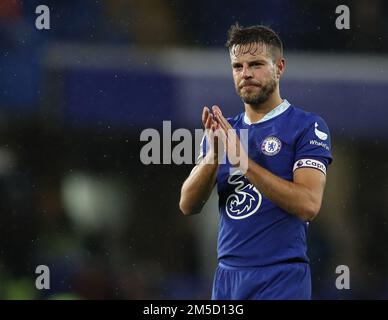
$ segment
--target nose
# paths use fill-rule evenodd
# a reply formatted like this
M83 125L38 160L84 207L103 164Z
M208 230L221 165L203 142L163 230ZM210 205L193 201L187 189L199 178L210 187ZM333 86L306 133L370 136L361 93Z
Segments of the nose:
M243 64L242 77L243 79L247 79L252 78L252 72L250 68L248 67L250 66L244 65Z

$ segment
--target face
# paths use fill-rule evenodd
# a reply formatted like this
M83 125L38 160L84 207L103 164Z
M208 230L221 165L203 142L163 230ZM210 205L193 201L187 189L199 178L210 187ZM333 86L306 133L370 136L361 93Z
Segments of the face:
M235 87L238 94L245 103L253 106L257 106L268 100L268 99L278 86L279 80L284 68L284 59L278 58L279 62L276 64L273 60L272 55L265 45L258 43L252 43L254 44L239 45L233 46L230 51L231 62Z

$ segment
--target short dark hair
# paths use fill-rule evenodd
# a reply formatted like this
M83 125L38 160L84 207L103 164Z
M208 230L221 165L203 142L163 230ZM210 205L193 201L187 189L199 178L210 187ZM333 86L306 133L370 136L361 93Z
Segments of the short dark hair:
M260 43L264 44L270 48L273 58L275 55L274 49L280 53L280 56L283 56L283 45L281 40L277 33L270 28L266 26L262 25L256 25L247 27L243 27L236 23L232 25L228 31L228 38L226 43L226 47L230 50L232 50L232 47L236 45L243 45L256 43ZM246 51L249 52L250 48Z

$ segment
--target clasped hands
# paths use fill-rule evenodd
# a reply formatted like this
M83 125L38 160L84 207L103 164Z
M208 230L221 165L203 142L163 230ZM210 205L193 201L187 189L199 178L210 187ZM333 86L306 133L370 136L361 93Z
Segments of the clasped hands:
M246 146L242 144L239 136L238 136L236 131L224 117L221 110L218 106L214 105L211 111L206 105L203 109L202 120L205 130L208 146L206 162L209 163L215 163L220 164L222 161L224 153L227 155L230 165L243 173L246 172L248 165L248 155L246 149L247 149L248 133L240 130L240 136L244 137L243 142L245 142Z

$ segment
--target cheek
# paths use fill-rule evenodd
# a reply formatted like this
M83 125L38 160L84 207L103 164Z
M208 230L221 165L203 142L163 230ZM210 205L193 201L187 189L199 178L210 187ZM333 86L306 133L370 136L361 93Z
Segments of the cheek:
M258 79L264 80L266 79L273 78L273 70L271 69L258 69L256 70L255 71L255 78Z
M241 78L239 74L240 73L234 72L233 75L234 83L237 84L239 83Z

